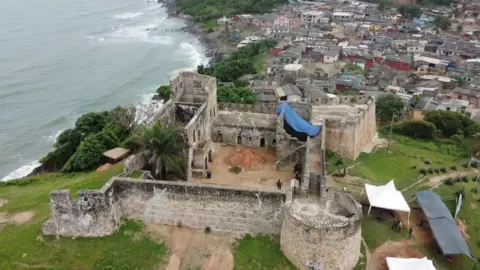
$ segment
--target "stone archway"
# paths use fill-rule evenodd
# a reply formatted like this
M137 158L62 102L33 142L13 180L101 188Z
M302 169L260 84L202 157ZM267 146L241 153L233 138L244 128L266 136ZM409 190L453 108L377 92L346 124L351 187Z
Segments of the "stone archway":
M262 137L260 140L260 147L263 148L265 147L265 138Z
M205 169L208 169L208 160L206 156L205 159Z
M238 145L242 145L242 137L239 135L237 138L237 143Z
M209 150L208 155L208 161L211 162L213 161L212 150Z
M216 141L220 143L223 143L223 136L221 132L219 131L218 130L216 137Z

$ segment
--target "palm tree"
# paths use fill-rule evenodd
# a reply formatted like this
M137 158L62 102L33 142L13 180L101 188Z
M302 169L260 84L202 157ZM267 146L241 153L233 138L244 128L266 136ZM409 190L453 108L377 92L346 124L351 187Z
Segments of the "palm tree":
M133 136L132 141L133 141L140 145L141 149L151 151L151 156L148 161L148 166L153 177L157 179L159 178L165 181L168 174L173 174L179 178L183 179L185 175L185 167L183 154L184 146L183 138L180 135L172 126L163 126L161 122L157 122L153 127L140 126Z

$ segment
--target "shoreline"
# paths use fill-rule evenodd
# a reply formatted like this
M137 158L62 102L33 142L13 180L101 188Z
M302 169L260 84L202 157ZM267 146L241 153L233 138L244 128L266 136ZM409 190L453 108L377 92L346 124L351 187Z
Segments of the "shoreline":
M202 52L205 56L209 58L208 66L214 65L218 60L220 56L221 59L221 54L219 54L220 46L216 39L209 37L207 33L202 29L198 23L194 21L192 16L186 15L178 15L172 11L172 6L171 8L172 1L166 0L167 1L158 0L157 3L167 10L167 18L177 18L182 19L186 25L179 30L187 33L196 37L199 41L204 50ZM45 156L54 149L52 149L43 155L36 163L41 164L34 168L31 172L24 176L16 179L22 179L28 177L34 176L43 172L44 172L43 164L39 161ZM159 102L156 98L155 92L152 92L153 96L150 102ZM8 180L0 180L2 182L6 181L15 180L13 178ZM44 171L47 172L48 170Z

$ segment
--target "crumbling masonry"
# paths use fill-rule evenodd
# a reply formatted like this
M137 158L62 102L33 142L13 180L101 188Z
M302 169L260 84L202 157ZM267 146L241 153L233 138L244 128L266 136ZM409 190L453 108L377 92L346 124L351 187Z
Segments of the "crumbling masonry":
M216 104L216 78L183 71L171 80L172 96L156 116L156 120L173 125L182 133L187 146L184 152L187 171L186 181L169 181L134 179L118 176L112 178L101 190L82 190L75 201L68 190L51 191L51 218L43 224L43 233L47 235L95 237L109 235L119 227L121 218L137 219L145 222L186 226L203 229L208 227L214 231L228 232L240 236L246 234L281 234L281 250L299 269L307 269L307 264L312 263L326 269L350 270L354 268L360 255L362 209L360 205L349 195L327 187L323 179L325 150L330 149L343 156L354 159L358 156L362 148L369 144L375 135L375 106L373 100L367 97L334 97L305 104L290 104L300 115L313 124L323 124L322 132L314 137L307 137L303 140L292 137L284 128L283 112L276 114L277 104ZM274 147L277 151L277 170L293 170L296 164L301 164L301 194L293 198L289 192L266 189L239 187L190 182L192 177L206 177L208 164L215 156L215 147L218 143L256 147ZM137 159L132 166L141 166Z

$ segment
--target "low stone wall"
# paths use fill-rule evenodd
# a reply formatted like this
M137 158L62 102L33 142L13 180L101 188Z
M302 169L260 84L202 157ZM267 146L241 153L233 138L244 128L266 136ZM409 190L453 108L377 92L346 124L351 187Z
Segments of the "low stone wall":
M109 235L118 228L119 220L115 214L113 198L113 190L111 186L113 181L109 181L101 190L83 190L78 192L78 199L72 200L70 191L66 190L58 190L52 191L50 195L51 199L50 204L51 218L43 224L43 234L48 235L58 235L72 237L80 236L89 237L95 237Z
M283 223L284 207L286 197L285 193L260 189L187 182L177 182L114 177L99 191L80 191L78 200L72 200L69 191L64 190L51 192L51 217L43 226L44 235L77 236L89 237L109 235L118 228L120 218L138 219L147 222L172 225L180 225L202 229L209 227L212 231L233 233L240 236L246 233L255 234L279 234Z

